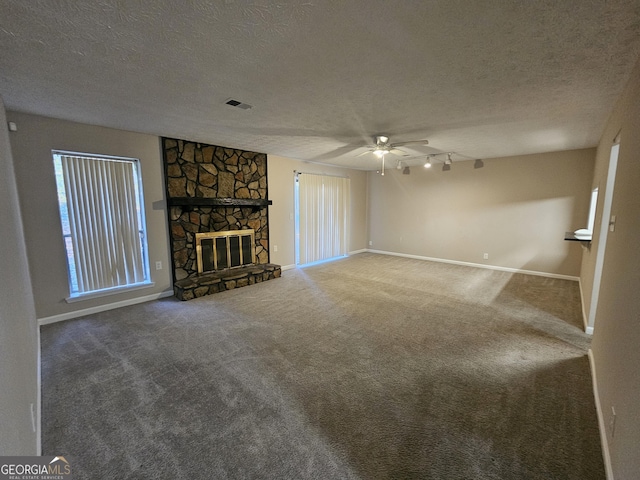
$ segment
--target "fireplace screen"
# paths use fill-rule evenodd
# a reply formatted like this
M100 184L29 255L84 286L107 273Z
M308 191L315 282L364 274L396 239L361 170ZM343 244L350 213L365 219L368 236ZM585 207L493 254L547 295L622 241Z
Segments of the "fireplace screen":
M255 231L249 230L244 230L217 232L196 233L196 249L198 273L203 273L211 271L222 270L255 264Z

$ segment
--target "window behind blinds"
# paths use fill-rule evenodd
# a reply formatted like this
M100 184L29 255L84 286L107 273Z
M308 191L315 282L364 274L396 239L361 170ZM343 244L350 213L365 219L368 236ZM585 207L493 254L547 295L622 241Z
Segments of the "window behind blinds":
M69 270L69 280L71 297L102 291L150 283L146 245L144 214L139 173L139 161L135 159L98 156L54 151L54 157L60 212Z

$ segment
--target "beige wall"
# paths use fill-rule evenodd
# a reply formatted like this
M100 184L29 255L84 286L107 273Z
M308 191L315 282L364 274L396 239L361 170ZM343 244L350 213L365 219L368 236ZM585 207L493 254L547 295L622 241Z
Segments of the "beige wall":
M596 173L593 183L603 185L605 181L611 144L620 131L620 146L611 213L617 217L615 231L608 234L600 291L595 319L592 349L597 381L597 391L606 430L611 419L611 408L615 407L616 415L615 436L606 435L615 480L628 480L640 478L640 371L640 192L640 63L637 64L625 93L621 97L605 128L598 150ZM591 250L584 255L582 281L584 285L593 285L593 264L599 238L595 237Z
M0 273L0 356L0 456L17 455L37 455L37 438L32 426L31 405L37 406L38 390L38 342L36 317L31 288L16 185L8 131L4 105L0 96L0 205Z
M564 241L564 232L586 227L595 149L582 150L484 160L484 168L474 169L474 161L454 162L451 171L443 172L441 162L431 168L411 167L411 175L403 175L399 169L389 169L384 176L370 173L369 221L371 248L376 250L569 276L579 276L582 246L578 243ZM489 254L488 260L483 259L484 252Z
M320 173L330 175L346 176L350 178L351 192L350 233L349 252L366 249L367 233L366 215L367 189L367 173L362 171L333 167L310 163L273 155L268 155L268 178L269 198L273 201L273 205L269 207L270 262L289 267L295 264L294 211L294 170L311 173Z
M25 236L37 316L40 319L157 294L171 290L171 281L166 213L162 162L158 137L75 123L21 113L9 112L7 118L17 124L19 131L12 133L10 139L15 165L18 192L22 208ZM147 226L149 257L153 287L69 304L65 300L69 295L65 254L59 217L52 154L53 149L138 158L141 164ZM161 261L164 269L155 271L155 261Z

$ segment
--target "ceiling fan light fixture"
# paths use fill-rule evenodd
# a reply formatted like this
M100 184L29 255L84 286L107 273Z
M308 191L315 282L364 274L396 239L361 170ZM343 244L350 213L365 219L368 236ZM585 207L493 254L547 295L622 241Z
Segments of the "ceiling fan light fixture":
M377 149L373 151L374 155L375 155L380 158L381 157L383 157L387 152L387 151L383 149L377 148Z

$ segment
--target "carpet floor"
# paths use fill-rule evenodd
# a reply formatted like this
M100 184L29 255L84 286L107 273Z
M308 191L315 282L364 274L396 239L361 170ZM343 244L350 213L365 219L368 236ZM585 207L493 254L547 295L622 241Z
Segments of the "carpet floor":
M41 327L43 455L64 455L72 464L75 479L599 479L605 478L587 354L590 340L582 331L579 288L576 282L366 253L328 263L284 272L282 278L185 302L170 298L123 308Z

